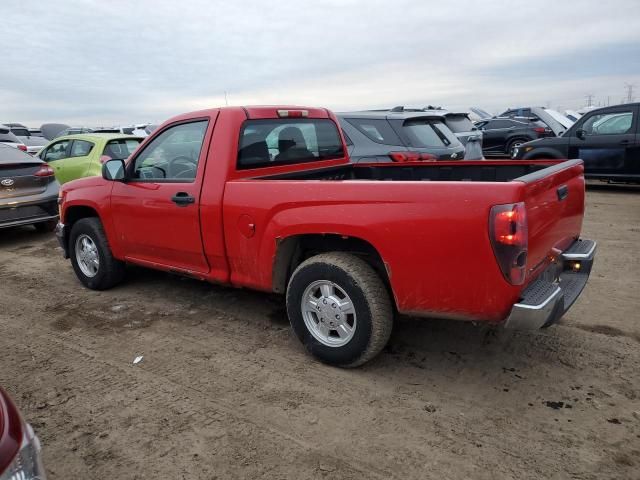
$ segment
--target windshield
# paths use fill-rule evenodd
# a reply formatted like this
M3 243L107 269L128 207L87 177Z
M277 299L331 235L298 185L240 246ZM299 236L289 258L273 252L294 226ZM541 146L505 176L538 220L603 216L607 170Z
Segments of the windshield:
M11 131L14 135L19 136L23 136L27 137L30 136L29 130L25 128L21 128L17 127L19 128L11 128Z

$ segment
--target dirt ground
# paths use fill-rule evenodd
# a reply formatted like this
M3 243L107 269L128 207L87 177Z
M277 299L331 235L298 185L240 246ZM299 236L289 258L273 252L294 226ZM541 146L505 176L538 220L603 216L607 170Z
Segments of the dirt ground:
M101 294L81 287L51 234L36 234L31 227L0 232L0 384L7 389L41 438L50 479L85 478L110 479L158 478L367 479L640 479L640 188L590 187L584 236L599 241L599 251L589 285L559 326L530 333L504 331L449 321L402 319L397 322L389 347L380 357L359 370L341 370L325 366L308 357L290 331L281 298L221 287L132 267L125 285ZM132 362L137 355L145 357L135 366Z

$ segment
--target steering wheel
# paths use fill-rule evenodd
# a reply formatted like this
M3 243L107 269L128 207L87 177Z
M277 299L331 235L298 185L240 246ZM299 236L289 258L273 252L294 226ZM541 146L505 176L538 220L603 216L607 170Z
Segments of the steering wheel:
M178 156L170 160L167 165L167 178L194 178L197 165L197 161L195 161L189 157L185 156Z

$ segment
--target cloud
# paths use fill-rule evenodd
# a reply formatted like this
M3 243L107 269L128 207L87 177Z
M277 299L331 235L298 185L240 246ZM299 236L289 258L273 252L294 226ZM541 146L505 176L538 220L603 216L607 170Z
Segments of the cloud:
M491 0L444 2L328 0L220 1L190 0L137 1L59 0L53 7L34 0L4 0L0 42L3 47L3 67L0 71L2 120L37 124L44 121L95 124L159 121L183 111L224 104L226 91L230 103L295 103L318 104L340 110L395 105L443 104L459 108L478 105L494 111L509 105L533 103L580 107L587 92L619 101L625 81L640 84L640 3L636 1L516 2Z

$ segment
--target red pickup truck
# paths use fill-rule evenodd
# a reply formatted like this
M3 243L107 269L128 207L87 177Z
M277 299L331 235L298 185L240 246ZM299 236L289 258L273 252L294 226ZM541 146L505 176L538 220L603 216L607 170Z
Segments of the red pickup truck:
M42 463L40 442L34 433L32 427L23 421L17 409L5 392L0 387L0 480L46 480L46 475Z
M584 211L584 182L582 161L471 161L388 164L350 164L337 118L326 109L293 107L229 107L189 113L170 119L147 138L127 161L113 160L104 163L102 177L85 178L65 184L61 190L58 238L80 281L90 289L108 289L123 279L127 262L223 284L285 294L288 314L295 333L315 357L337 366L357 366L374 357L387 344L395 313L490 322L517 328L540 328L555 322L571 305L585 286L594 257L595 241L579 239Z

